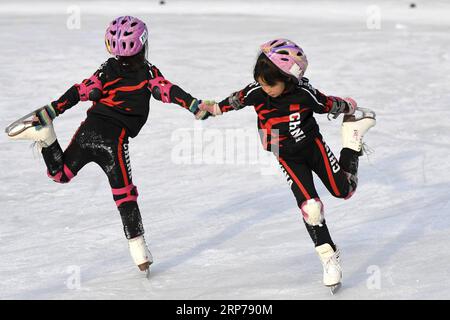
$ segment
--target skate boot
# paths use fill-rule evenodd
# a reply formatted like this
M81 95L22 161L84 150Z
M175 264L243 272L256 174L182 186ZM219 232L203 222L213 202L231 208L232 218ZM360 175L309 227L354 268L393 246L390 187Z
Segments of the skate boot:
M21 127L20 132L15 133L15 131L10 132L8 135L9 138L13 140L29 140L34 141L42 148L48 147L56 141L56 135L52 123L45 126L41 126L38 122L31 122L29 123L24 123L22 129Z
M35 141L41 148L48 147L56 141L56 136L53 125L51 121L45 126L41 125L39 121L35 116L33 119L23 121L19 120L15 122L6 128L6 132L9 138L13 140L28 140Z
M149 272L149 266L153 263L153 259L151 254L146 244L144 237L142 235L128 240L129 247L132 258L135 263L141 271Z
M376 124L375 114L372 110L357 107L356 111L362 112L362 117L357 118L355 115L348 115L344 116L341 131L342 136L343 148L348 148L360 153L363 145L362 140L365 133Z
M333 294L334 289L339 288L342 278L342 270L340 264L340 250L336 247L336 251L334 251L331 245L327 243L316 247L316 251L318 254L323 266L323 284L331 289Z

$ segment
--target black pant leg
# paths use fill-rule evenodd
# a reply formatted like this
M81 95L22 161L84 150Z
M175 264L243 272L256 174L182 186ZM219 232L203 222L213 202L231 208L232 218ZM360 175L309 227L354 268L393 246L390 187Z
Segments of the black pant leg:
M320 138L316 138L312 144L311 155L308 162L313 170L318 176L329 191L333 196L341 198L346 198L351 194L354 189L354 186L349 178L349 173L343 168L326 143ZM344 160L344 164L349 163ZM344 159L346 156L345 151L344 153ZM347 166L346 170L348 170Z
M358 172L359 160L360 153L348 148L343 148L340 153L340 157L339 162L343 170L346 172L356 176Z
M304 201L318 197L317 192L315 188L311 169L302 161L291 158L287 159L279 157L278 160L282 170L284 172L293 193L296 199L299 206L299 208Z
M42 148L41 152L47 167L47 173L50 178L59 183L68 183L90 160L89 150L84 150L80 145L79 137L83 135L83 131L84 127L82 123L74 135L67 149L63 152L58 140L57 140L50 146Z
M302 204L308 200L315 199L316 201L320 201L316 190L314 184L311 168L301 159L296 160L291 158L289 159L284 159L279 157L278 159L282 169L286 176L291 187L291 189L297 201L298 206L301 211ZM309 225L303 216L303 220L307 230L315 246L319 246L328 242L334 249L335 247L332 240L325 220L319 225ZM306 149L304 152L308 152Z
M128 240L144 234L144 230L139 208L137 202L138 194L137 187L133 184L131 171L131 167L128 150L128 137L125 129L114 125L110 125L98 119L95 134L100 136L97 139L94 161L100 166L107 176L112 192L114 200L120 213L125 235Z

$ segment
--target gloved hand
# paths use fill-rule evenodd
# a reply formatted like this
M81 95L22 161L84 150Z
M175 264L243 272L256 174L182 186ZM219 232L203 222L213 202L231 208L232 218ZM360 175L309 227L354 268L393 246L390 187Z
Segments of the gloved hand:
M349 97L343 98L336 97L332 96L328 96L328 98L327 105L331 103L331 107L328 113L328 119L331 120L331 118L335 119L341 114L347 115L351 115L355 112L357 104L355 100Z
M352 98L351 97L347 97L343 99L347 104L348 108L345 112L344 114L346 115L350 115L354 114L355 111L357 106L357 102Z
M198 111L195 115L196 120L205 120L211 116L211 114L210 113L206 111L198 110Z
M102 96L102 84L98 77L94 74L88 79L84 79L81 84L77 84L76 86L79 94L80 100L81 101L86 101L88 100L95 101L99 100Z
M57 115L57 114L51 103L42 108L38 111L36 112L35 116L41 125L44 126L48 125L53 122L52 121Z
M208 111L202 110L198 107L202 104L202 101L200 100L194 99L191 104L189 108L190 111L194 114L196 119L199 120L205 120L211 115Z
M207 111L208 112L214 116L222 115L222 111L220 109L219 105L213 100L205 100L199 105L199 109L203 111Z

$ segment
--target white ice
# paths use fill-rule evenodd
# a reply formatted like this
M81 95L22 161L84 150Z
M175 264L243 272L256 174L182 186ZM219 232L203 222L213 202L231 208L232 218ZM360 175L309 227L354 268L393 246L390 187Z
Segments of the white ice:
M227 129L256 130L256 114L251 107L196 125L191 115L175 105L164 105L152 99L150 118L139 136L130 143L133 180L140 190L139 203L148 240L155 260L150 282L133 265L107 180L100 168L93 164L87 165L69 185L59 185L47 178L44 162L28 148L29 143L8 141L5 134L0 135L0 299L449 299L450 165L450 5L443 1L415 1L418 7L411 9L408 1L204 1L168 1L164 7L158 1L130 2L93 1L71 2L0 2L0 125L5 128L11 121L56 98L68 88L91 74L108 57L102 41L105 27L115 15L128 14L138 15L148 23L150 30L150 61L159 67L168 79L200 98L223 98L252 81L252 70L259 44L275 37L290 38L304 47L310 63L307 75L314 86L331 95L352 96L363 106L375 109L378 116L378 125L368 133L365 140L375 152L360 161L359 187L354 197L347 201L333 198L318 179L316 185L325 207L326 219L334 241L341 247L344 273L343 287L339 295L331 297L321 282L322 270L292 194L281 171L263 172L260 164L178 164L172 152L177 145L176 135L182 128L189 134L195 125L206 132L213 129L224 138ZM84 117L89 104L81 103L54 121L63 149ZM340 148L340 120L329 122L324 115L316 115L325 139L337 156ZM74 22L79 8L81 13L79 29Z

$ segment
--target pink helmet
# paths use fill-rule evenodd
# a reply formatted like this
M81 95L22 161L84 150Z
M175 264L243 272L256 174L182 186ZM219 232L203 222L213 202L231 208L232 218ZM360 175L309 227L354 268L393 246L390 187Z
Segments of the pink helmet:
M109 25L106 31L105 40L106 48L110 54L118 56L132 56L138 53L146 46L148 37L148 31L145 23L137 18L130 16L122 16L113 20Z
M308 65L307 59L302 49L298 45L291 41L286 39L276 39L263 44L260 47L263 53L284 73L294 78L298 81L301 79L305 72Z

